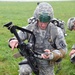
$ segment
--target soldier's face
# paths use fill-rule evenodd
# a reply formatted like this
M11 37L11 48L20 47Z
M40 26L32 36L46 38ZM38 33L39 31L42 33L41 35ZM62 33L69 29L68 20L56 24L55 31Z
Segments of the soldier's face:
M73 26L73 30L75 31L75 26Z
M73 29L71 29L75 31L75 20L74 22Z
M38 25L38 27L43 30L45 30L47 28L48 24L48 22L45 22L47 23L41 22L39 20Z

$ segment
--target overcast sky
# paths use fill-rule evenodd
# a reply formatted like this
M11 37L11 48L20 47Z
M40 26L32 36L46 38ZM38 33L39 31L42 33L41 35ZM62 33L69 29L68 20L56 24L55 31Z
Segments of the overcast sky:
M75 1L75 0L0 0L1 1Z

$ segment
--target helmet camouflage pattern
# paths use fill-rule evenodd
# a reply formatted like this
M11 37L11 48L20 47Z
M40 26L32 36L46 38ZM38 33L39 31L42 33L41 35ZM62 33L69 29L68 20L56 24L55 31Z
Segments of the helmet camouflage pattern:
M67 23L68 29L72 31L73 27L75 23L75 17L72 17L68 19Z
M35 18L39 20L39 16L43 14L44 13L49 14L47 15L51 18L49 19L53 19L54 15L53 9L51 5L50 4L45 2L41 2L36 8L33 15Z

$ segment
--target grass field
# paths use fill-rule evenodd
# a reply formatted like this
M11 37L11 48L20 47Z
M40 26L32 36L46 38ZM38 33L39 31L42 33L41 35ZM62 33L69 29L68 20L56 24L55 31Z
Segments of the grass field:
M21 27L27 25L27 19L31 17L33 14L35 7L36 9L37 3L35 2L0 2L0 75L18 75L18 64L23 58L21 57L17 59L16 60L13 56L13 54L18 51L17 50L16 48L13 52L8 46L8 39L14 35L10 33L7 29L3 27L4 24L11 21L16 25ZM75 33L73 30L72 32L67 29L67 25L66 24L68 19L71 17L75 16L75 2L73 1L65 1L60 2L48 2L53 6L54 12L54 16L57 18L61 19L65 21L65 25L66 33L69 35L65 37L66 41L68 45L67 48L68 46L68 52L66 56L63 60L61 66L62 69L61 69L57 75L75 75L75 64L71 64L70 61L69 53L73 44L75 43Z

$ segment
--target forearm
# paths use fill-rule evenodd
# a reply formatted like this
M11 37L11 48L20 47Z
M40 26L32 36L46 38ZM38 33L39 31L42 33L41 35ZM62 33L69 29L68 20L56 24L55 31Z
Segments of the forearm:
M18 35L23 42L27 37L27 34L23 32L19 31L18 34ZM17 38L15 37L13 37L9 39L8 42L10 42L12 40L17 40Z
M64 50L60 49L61 50L56 50L52 51L53 55L53 59L51 60L56 61L59 59L63 59L61 58L65 57L66 52Z
M43 54L42 53L42 58L47 59L51 61L58 61L60 59L64 58L66 54L66 51L62 49L58 50L54 49L56 50L51 51L48 49L43 50L46 52Z
M18 41L16 37L13 37L8 40L8 44L10 48L14 47L14 48L18 46ZM18 34L22 42L23 41L25 40L25 37L23 36L25 36L23 32L20 31ZM16 44L17 44L17 45L16 46ZM13 45L14 45L14 46L13 47Z

